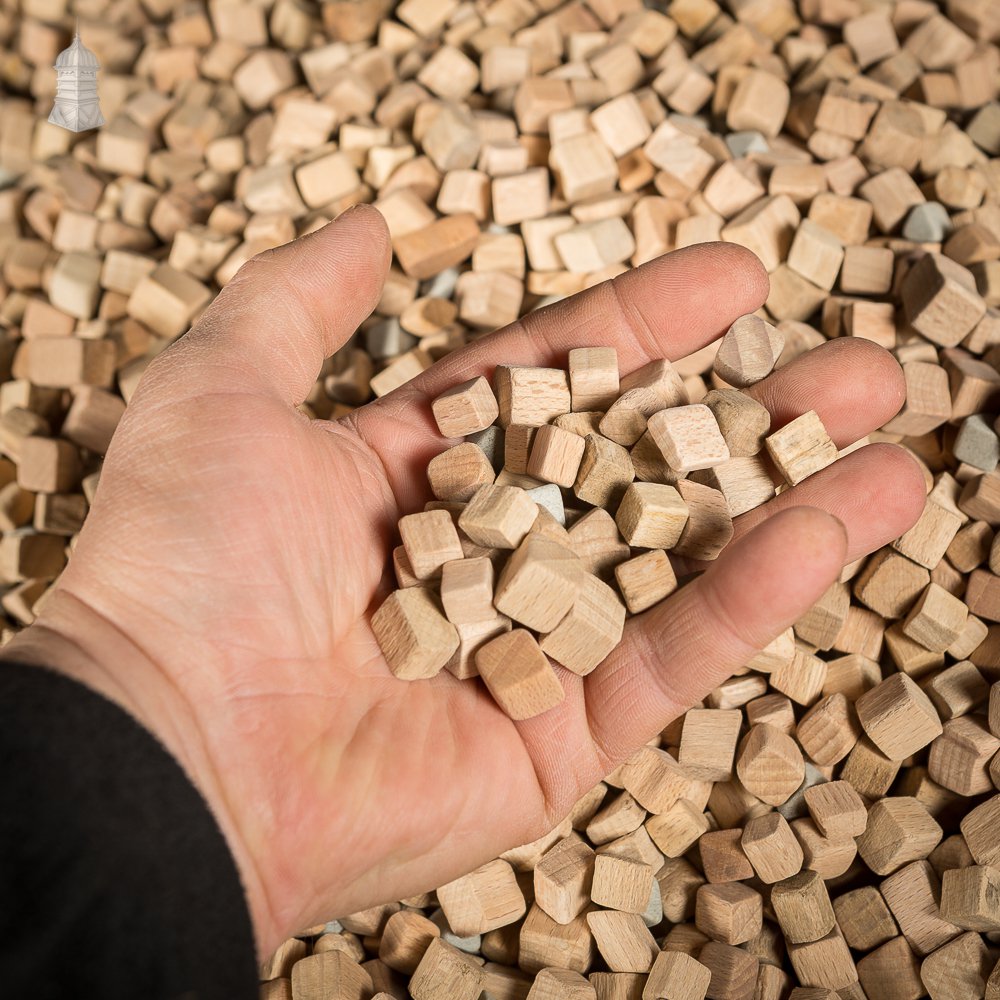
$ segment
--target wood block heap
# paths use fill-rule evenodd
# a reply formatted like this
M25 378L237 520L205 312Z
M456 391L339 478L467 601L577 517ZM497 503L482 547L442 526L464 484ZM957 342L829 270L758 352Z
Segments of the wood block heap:
M497 704L514 720L529 719L559 705L565 696L552 662L582 677L596 669L621 641L627 615L645 612L677 588L677 573L668 553L704 560L716 559L733 535L733 516L774 496L774 486L734 510L725 491L686 479L689 473L723 468L733 460L715 410L704 403L690 403L683 382L669 360L656 361L622 378L614 347L570 349L566 369L498 365L491 382L482 376L450 388L432 401L431 411L442 438L467 438L436 455L427 467L433 497L422 511L401 517L394 563L398 587L372 616L372 628L392 673L403 680L427 679L446 669L461 680L480 676ZM769 412L740 390L727 390L747 402L754 417L753 441L740 440L741 455L763 463L766 446L790 486L835 460L838 453L817 415L811 411L770 432ZM741 317L723 338L731 359L726 373L742 370L739 383L751 385L771 372L776 354L758 364L759 344L779 343L782 336L755 317ZM698 752L690 732L688 767L701 778L729 775L739 729L739 712L728 711L715 724L707 717ZM630 421L644 426L627 432L631 450L601 432L616 413L613 429L623 435ZM731 751L728 763L718 764L716 726L721 726ZM725 423L730 432L743 407L728 398Z
M150 361L191 325L248 258L315 230L356 203L374 203L387 221L394 255L382 299L346 345L323 364L300 409L331 420L392 391L484 333L676 249L719 240L752 250L769 274L765 306L698 354L618 374L613 349L589 345L561 368L484 373L438 401L435 413L450 444L428 467L429 509L410 512L392 561L400 588L380 611L401 676L482 676L511 716L541 712L561 695L559 663L584 674L605 654L626 615L643 613L676 590L681 560L712 560L729 540L733 519L815 475L856 443L827 438L818 414L788 413L758 382L826 341L860 337L893 352L907 395L900 411L868 439L907 448L927 478L922 517L895 542L852 565L808 614L583 799L555 830L432 893L376 907L293 937L261 970L264 998L587 998L591 1000L918 1000L999 1000L997 873L1000 868L1000 311L1000 21L995 0L298 0L112 3L23 0L0 9L0 601L3 642L42 608L84 522L113 432ZM79 19L81 35L101 60L104 129L80 136L49 125L52 62Z

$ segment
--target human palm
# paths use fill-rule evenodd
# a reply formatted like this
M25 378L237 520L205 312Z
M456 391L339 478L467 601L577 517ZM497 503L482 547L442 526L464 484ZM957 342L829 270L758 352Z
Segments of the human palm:
M625 373L656 357L683 357L716 337L737 316L761 305L767 282L754 258L736 246L712 245L672 254L479 341L440 362L414 382L338 422L310 421L295 409L314 382L323 359L344 342L376 304L389 260L387 234L378 214L363 207L311 236L252 261L222 293L192 332L152 364L107 454L97 499L67 571L35 628L16 640L11 652L65 669L131 709L182 762L216 814L244 876L261 954L304 925L434 887L555 826L576 798L800 616L851 561L902 532L920 513L925 488L914 463L900 450L883 444L860 450L738 521L736 541L708 571L657 608L630 622L622 645L586 680L557 668L568 696L560 706L530 721L510 722L481 686L443 673L429 682L406 683L392 677L370 629L370 615L393 585L389 564L397 519L427 500L425 463L445 446L431 419L429 400L448 386L506 363L563 364L569 347L614 344ZM790 364L753 390L779 424L815 408L841 447L883 424L902 402L902 380L891 356L865 341L835 341ZM45 640L53 637L74 652L62 657Z

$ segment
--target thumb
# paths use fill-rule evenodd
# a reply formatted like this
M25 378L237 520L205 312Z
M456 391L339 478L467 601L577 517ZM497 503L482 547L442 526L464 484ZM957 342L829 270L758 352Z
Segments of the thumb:
M190 395L237 390L266 393L294 406L307 397L325 359L341 347L377 305L391 258L389 233L382 215L370 206L361 204L320 229L283 246L260 253L245 263L212 303L195 326L155 362L153 378L144 377L144 383L186 384Z

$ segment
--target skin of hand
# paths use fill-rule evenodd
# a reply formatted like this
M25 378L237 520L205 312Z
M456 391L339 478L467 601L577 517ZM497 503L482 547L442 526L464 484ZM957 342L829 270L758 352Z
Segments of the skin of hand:
M377 304L391 255L387 229L376 210L359 206L321 230L246 263L192 330L151 363L111 443L91 512L66 570L36 623L11 641L3 655L65 671L125 707L173 752L212 808L239 865L262 957L292 933L312 924L440 885L555 827L581 795L807 611L847 564L901 534L923 510L925 484L916 463L899 447L878 443L857 450L738 521L735 541L700 577L627 625L624 642L585 680L557 667L567 697L560 706L528 722L510 722L478 682L458 681L448 673L412 684L392 677L373 637L369 617L395 584L389 566L398 518L428 500L425 464L445 447L428 405L444 389L505 363L564 366L569 348L614 344L624 374L657 357L684 357L718 337L737 316L757 309L767 296L768 280L755 256L735 245L709 244L677 251L529 316L446 357L411 383L337 422L311 421L295 408L309 392L324 360L346 341ZM900 370L889 354L868 341L842 338L800 357L752 389L778 425L815 408L840 448L878 428L898 410L905 394Z

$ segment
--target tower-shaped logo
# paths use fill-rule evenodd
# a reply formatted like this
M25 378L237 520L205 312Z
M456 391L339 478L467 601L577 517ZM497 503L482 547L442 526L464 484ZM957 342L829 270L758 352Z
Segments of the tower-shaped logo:
M72 131L78 132L100 127L105 123L100 110L96 79L99 63L94 53L84 46L77 31L70 46L61 52L57 58L54 67L57 73L57 92L53 109L47 121Z

